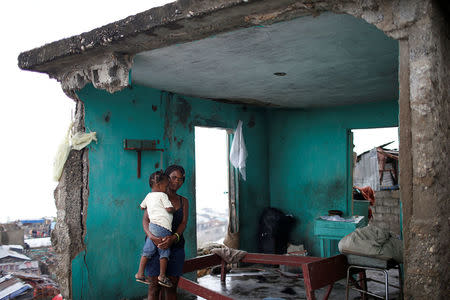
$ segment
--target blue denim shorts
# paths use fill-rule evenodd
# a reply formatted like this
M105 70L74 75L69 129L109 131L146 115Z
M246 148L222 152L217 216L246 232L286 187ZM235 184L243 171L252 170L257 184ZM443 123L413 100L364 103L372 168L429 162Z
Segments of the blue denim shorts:
M169 259L170 253L170 249L160 249L150 240L152 239L147 238L143 248L142 255L143 256L147 257L151 257L158 251L160 258L165 258ZM163 227L152 223L149 224L149 229L152 234L157 237L164 237L172 234L171 231L170 231Z
M180 248L176 247L172 247L170 252L170 256L168 261L166 273L167 276L183 276L183 268L185 257L185 252L184 247ZM160 262L159 257L156 252L155 255L148 259L145 271L145 276L158 276L160 273Z

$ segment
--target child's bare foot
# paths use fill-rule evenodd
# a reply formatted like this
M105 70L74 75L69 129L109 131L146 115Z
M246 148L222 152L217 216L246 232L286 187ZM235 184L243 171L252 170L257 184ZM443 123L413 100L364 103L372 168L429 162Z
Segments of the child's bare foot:
M147 284L149 284L148 280L147 282L144 275L145 274L141 274L137 273L136 275L135 273L135 277L136 281Z
M165 276L158 276L158 283L163 286L166 287L171 288L173 286L170 280Z

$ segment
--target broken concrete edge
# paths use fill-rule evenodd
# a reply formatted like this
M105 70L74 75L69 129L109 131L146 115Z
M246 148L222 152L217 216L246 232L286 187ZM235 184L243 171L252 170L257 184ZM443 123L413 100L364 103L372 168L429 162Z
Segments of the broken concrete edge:
M311 2L307 1L279 0L223 0L217 1L183 0L149 10L79 35L54 42L20 54L18 58L18 64L21 69L46 73L61 82L63 89L69 97L74 98L74 93L91 81L96 88L107 90L112 93L121 90L128 85L133 56L138 53L168 46L202 39L217 34L248 27L266 25L308 15L316 16L323 12L345 13L364 20L374 25L394 39L402 39L406 37L408 28L428 10L423 9L424 4L419 1L392 1L387 3L382 1L345 1L337 2L332 0Z
M170 3L160 7L156 7L143 12L109 24L79 35L53 42L32 50L21 53L18 58L19 62L18 64L21 69L48 73L52 74L54 70L47 67L54 62L61 61L67 66L70 61L65 62L65 58L76 56L78 61L83 61L101 52L118 52L117 48L125 50L124 53L128 53L132 54L152 48L141 43L146 43L141 37L139 42L135 40L136 44L129 41L138 38L143 33L146 39L158 40L158 35L153 32L158 28L165 28L171 32L179 30L185 26L177 24L178 21L194 18L201 20L204 15L246 2L246 0L232 0L210 1L184 0ZM174 43L183 39L174 39ZM57 67L61 69L61 64ZM165 37L159 36L160 39Z
M61 83L62 88L66 95L76 101L80 101L75 93L80 90L88 83L92 83L95 88L105 90L111 93L122 90L129 85L129 75L132 63L132 57L122 54L111 53L106 55L103 59L88 67L87 68L74 70L63 74L61 78L58 79Z
M85 240L86 230L86 224L89 190L88 180L89 170L88 148L80 150L71 150L68 158L64 166L63 172L59 183L54 192L55 202L57 213L57 220L56 225L51 237L52 243L56 253L57 269L53 270L56 275L57 281L59 285L61 293L64 299L72 299L72 260L80 253L86 250ZM84 131L84 103L78 99L74 99L76 102L76 108L74 128L79 131Z

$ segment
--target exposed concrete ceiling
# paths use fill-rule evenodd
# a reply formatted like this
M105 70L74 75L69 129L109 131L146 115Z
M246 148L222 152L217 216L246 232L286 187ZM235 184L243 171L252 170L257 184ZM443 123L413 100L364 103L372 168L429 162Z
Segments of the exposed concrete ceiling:
M223 99L241 102L260 103L286 107L305 107L338 105L389 100L396 100L398 96L398 42L388 37L374 26L351 16L342 14L324 13L317 17L307 16L270 25L247 28L221 34L197 41L157 49L136 54L132 70L132 82L151 87L185 95L214 99Z

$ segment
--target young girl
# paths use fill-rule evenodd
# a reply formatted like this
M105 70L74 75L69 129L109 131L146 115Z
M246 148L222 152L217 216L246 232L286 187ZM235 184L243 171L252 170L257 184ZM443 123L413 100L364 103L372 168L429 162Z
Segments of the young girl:
M165 192L169 184L169 178L162 171L158 171L150 175L149 182L152 192L148 193L147 195L140 205L141 209L146 209L150 220L149 229L152 234L156 237L166 237L172 235L171 230L174 209ZM170 249L159 249L148 236L143 249L143 253L140 261L138 273L134 276L138 282L149 283L145 281L144 271L147 261L152 256L158 251L160 258L160 273L158 277L158 283L163 286L168 287L172 287L172 283L166 276L166 272L167 264L170 253Z

